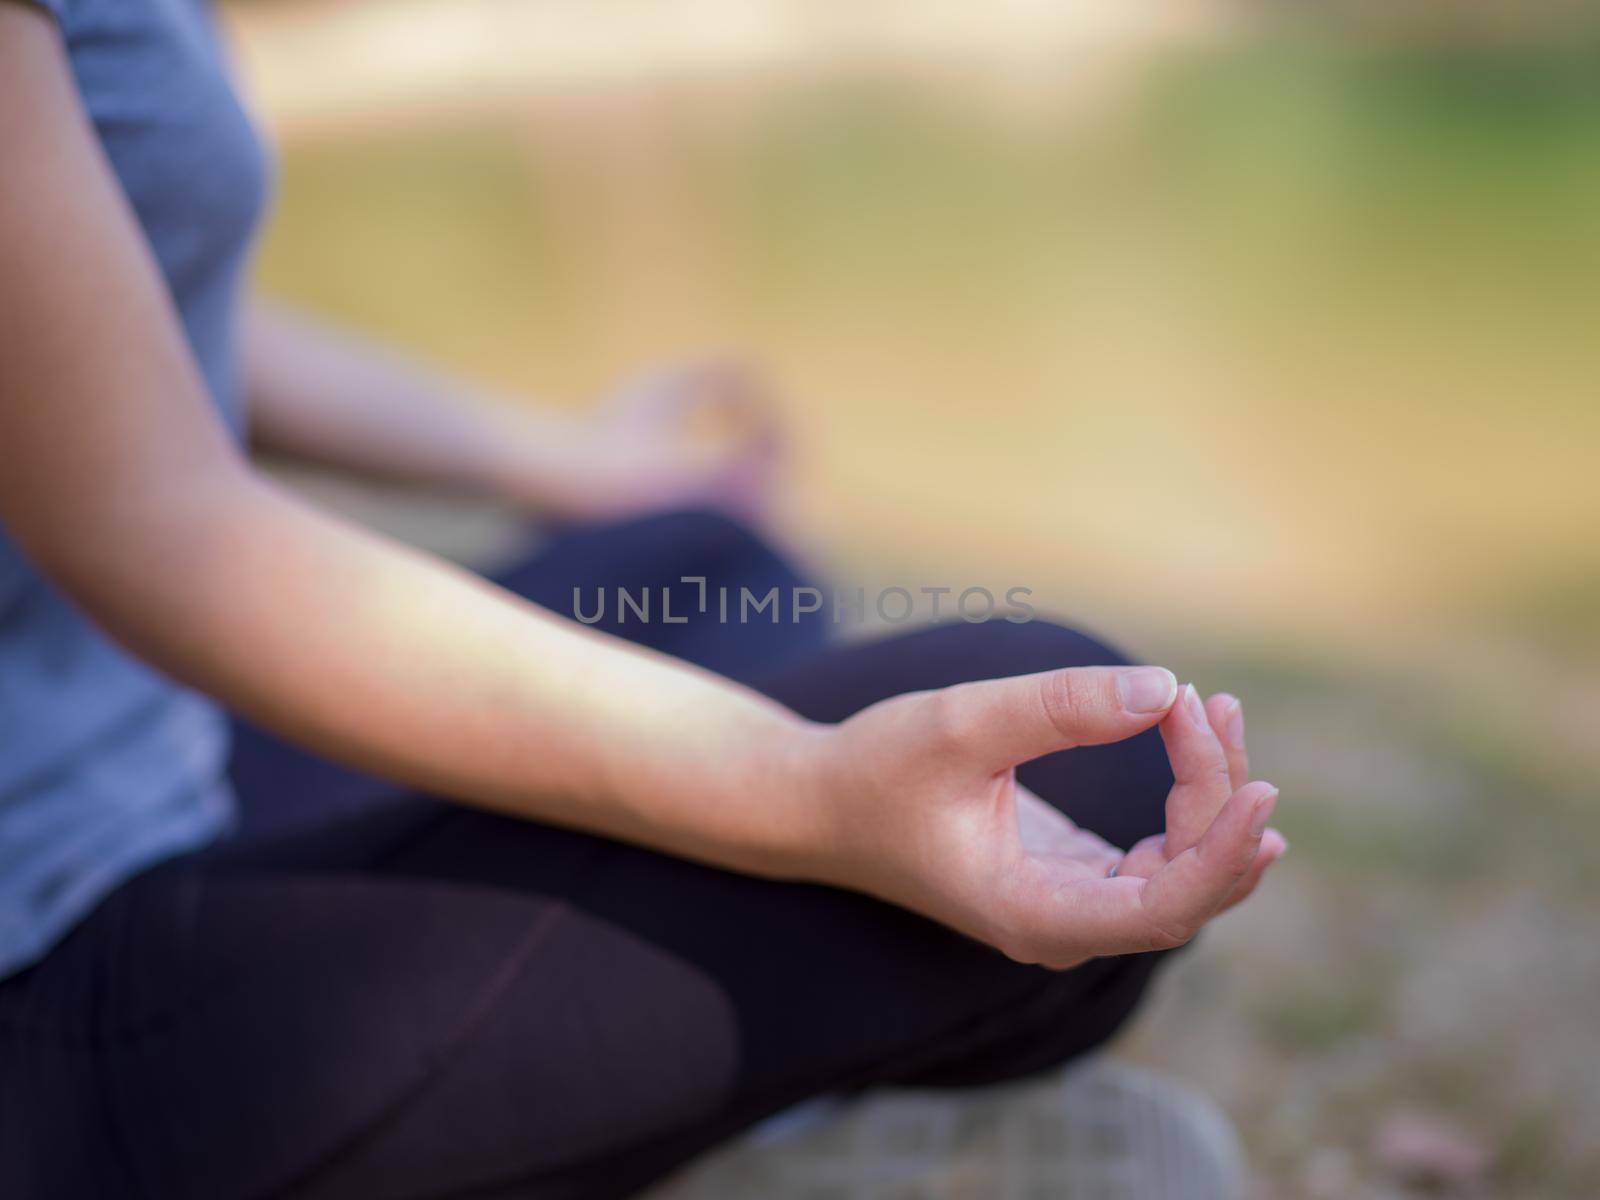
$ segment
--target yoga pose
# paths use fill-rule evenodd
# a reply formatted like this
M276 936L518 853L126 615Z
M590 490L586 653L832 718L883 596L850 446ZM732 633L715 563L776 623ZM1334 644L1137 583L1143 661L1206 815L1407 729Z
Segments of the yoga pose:
M1130 1015L1160 958L1254 888L1284 844L1268 826L1276 791L1247 777L1240 707L1048 622L949 623L899 637L834 645L824 614L727 624L697 609L698 588L801 588L807 582L751 528L775 439L746 378L725 369L666 372L581 421L485 402L243 295L243 278L270 171L196 0L0 0L0 1194L9 1197L602 1197L627 1195L737 1131L804 1098L881 1084L974 1085L1035 1072L1100 1044ZM366 472L486 491L559 523L537 555L488 580L321 512L250 467L245 439ZM681 623L570 619L573 589L669 588ZM711 443L686 433L699 408L740 415L743 432Z

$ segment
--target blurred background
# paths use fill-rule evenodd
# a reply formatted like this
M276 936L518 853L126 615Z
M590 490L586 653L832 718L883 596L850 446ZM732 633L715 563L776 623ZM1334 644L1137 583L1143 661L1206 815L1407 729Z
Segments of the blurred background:
M1031 586L1035 604L1244 700L1258 775L1280 783L1291 854L1258 900L1216 927L1174 971L1120 1051L1212 1091L1242 1128L1268 1197L1438 1194L1556 1197L1600 1195L1600 411L1600 11L1572 2L1255 3L1233 0L238 0L224 6L262 119L281 142L281 192L258 272L265 290L430 357L484 383L579 407L642 363L725 348L750 353L780 382L798 450L785 521L834 579L852 586ZM494 541L484 513L333 492L365 515L470 558Z

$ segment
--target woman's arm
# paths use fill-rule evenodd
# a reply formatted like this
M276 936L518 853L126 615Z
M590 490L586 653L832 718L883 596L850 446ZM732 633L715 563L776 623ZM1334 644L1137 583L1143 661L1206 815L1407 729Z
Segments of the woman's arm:
M425 371L377 347L334 331L280 305L260 300L247 308L241 346L253 443L268 451L376 476L487 493L508 491L514 478L526 473L525 498L534 501L541 486L559 490L544 477L565 474L564 456L577 444L580 422L576 417L483 401L468 388Z
M808 730L797 718L756 694L567 622L424 555L322 514L257 475L233 448L213 411L154 263L79 105L52 24L30 8L0 3L0 385L0 521L40 568L114 636L143 658L266 725L343 761L480 804L571 823L750 870L792 871L783 855L807 836L798 826L811 817L792 765Z
M1232 788L1225 754L1197 705L1177 704L1171 674L1152 668L1067 670L895 698L835 727L812 726L762 697L708 674L573 625L432 559L313 510L255 475L231 445L210 406L153 262L82 113L51 25L32 11L0 6L0 521L46 574L132 651L273 729L338 759L475 804L616 836L735 869L852 887L916 909L1026 959L1062 964L1091 955L1177 944L1250 885L1275 852L1262 835L1275 793L1263 783ZM1169 805L1170 827L1197 831L1129 855L1117 879L1103 877L1114 852L1035 808L1013 782L1011 765L1056 749L1126 737L1162 721L1179 781ZM1031 846L1019 830L1019 803L1050 826Z
M556 520L602 519L671 506L706 505L759 516L777 447L775 427L758 383L749 371L732 363L690 364L641 377L596 413L562 413L507 398L494 399L360 339L266 301L250 307L243 332L244 377L249 399L252 441L265 450L370 475L485 494ZM705 429L707 412L722 418L717 428Z

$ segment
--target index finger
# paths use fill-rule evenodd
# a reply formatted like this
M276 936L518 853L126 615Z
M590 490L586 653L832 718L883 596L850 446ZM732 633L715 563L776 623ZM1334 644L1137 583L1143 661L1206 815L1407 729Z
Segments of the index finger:
M1205 707L1210 724L1223 749L1228 766L1230 781L1234 790L1242 787L1249 779L1249 764L1244 735L1244 722L1241 700L1228 693L1215 693L1206 700Z
M1198 843L1234 790L1228 761L1194 685L1186 685L1160 727L1175 781L1166 802L1166 852L1172 858Z

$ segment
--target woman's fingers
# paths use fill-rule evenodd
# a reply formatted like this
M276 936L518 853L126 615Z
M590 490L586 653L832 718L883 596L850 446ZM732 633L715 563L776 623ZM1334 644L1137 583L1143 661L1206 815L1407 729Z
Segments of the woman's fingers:
M1249 781L1249 765L1244 736L1244 721L1241 701L1227 693L1217 693L1207 699L1205 706L1210 724L1222 747L1227 761L1231 785L1236 790Z
M1202 818L1248 781L1248 762L1243 743L1242 709L1236 698L1221 692L1204 702L1205 719L1220 747L1229 783L1225 793L1216 774L1216 757L1202 739L1191 736L1196 730L1174 729L1167 739L1183 762L1182 791L1169 798L1169 823L1177 816L1177 837L1158 835L1144 839L1130 850L1118 873L1148 878L1171 858L1194 843L1203 831ZM1169 721L1193 715L1175 710ZM1187 702L1189 689L1185 688L1179 700Z
M697 414L739 418L764 401L764 390L757 375L745 362L727 359L705 359L665 365L646 372L626 382L616 394L613 404L614 410L646 423L671 424L694 418Z
M1219 912L1231 909L1249 897L1256 889L1267 871L1287 850L1288 842L1277 830L1269 828L1264 835L1254 861L1244 877L1225 901Z
M1277 789L1266 783L1250 783L1233 794L1196 846L1176 856L1144 885L1140 899L1148 930L1155 934L1160 944L1179 945L1191 939L1204 923L1220 909L1247 878L1255 864L1278 797Z
M1165 835L1153 835L1139 841L1128 851L1118 869L1118 876L1149 878L1166 864Z
M1166 852L1171 860L1197 844L1235 789L1230 776L1230 763L1194 686L1186 684L1161 727L1175 781L1166 804Z
M1169 711L1179 690L1171 672L1159 667L1084 667L961 684L928 695L933 733L944 745L984 772L1000 771L1055 751L1122 740L1156 724Z
M764 380L750 365L741 361L721 361L701 365L690 386L681 388L675 418L687 426L685 432L711 435L728 456L730 470L770 469L781 456L784 444L782 423L776 402Z
M1109 878L1050 879L1051 865L1033 861L1034 874L1028 879L1019 928L1014 927L1001 947L1011 956L1057 968L1071 966L1090 957L1168 949L1184 944L1244 886L1257 865L1266 829L1277 799L1277 790L1267 783L1252 783L1234 793L1198 844L1160 867L1148 880L1121 871Z

